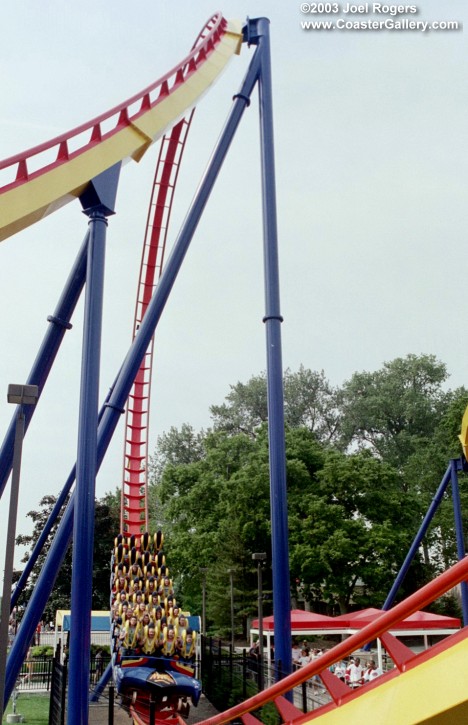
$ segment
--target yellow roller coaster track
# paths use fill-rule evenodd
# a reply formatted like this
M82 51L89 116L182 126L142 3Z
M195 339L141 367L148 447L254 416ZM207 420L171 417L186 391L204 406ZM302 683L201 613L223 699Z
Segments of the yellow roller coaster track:
M138 161L149 147L192 108L221 73L232 56L239 53L242 42L241 24L237 21L228 21L217 13L209 20L207 34L183 61L150 86L110 111L74 129L32 149L0 162L0 241L29 226L81 194L89 180L120 161L130 158Z

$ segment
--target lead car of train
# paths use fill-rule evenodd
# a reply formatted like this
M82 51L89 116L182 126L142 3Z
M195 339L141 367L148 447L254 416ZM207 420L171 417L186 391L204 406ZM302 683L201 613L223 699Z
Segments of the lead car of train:
M201 684L195 677L197 643L198 617L192 617L178 606L163 549L163 534L159 531L152 537L146 533L139 536L117 536L111 564L111 628L113 677L118 692L137 725L147 725L154 717L156 721L167 721L188 715L190 704L197 705L201 694Z

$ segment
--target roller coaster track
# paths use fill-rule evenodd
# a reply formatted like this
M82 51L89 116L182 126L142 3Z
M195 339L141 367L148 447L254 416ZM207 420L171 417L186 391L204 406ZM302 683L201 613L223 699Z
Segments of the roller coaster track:
M219 75L233 54L239 53L242 40L240 22L227 20L220 14L215 14L206 25L206 33L200 34L200 40L185 59L161 78L126 101L86 123L49 141L0 162L0 241L27 227L81 194L90 180L115 164L129 158L139 161L150 145L159 138L191 109Z
M138 290L134 319L133 338L138 331L158 280L162 272L172 206L181 161L194 112L194 108L190 114L173 128L170 134L163 137L157 162L147 220L140 270ZM129 396L126 411L123 475L121 502L121 533L136 535L148 530L147 474L148 464L148 436L154 337L153 337L137 374ZM206 24L192 47L192 52L204 40L217 22L216 14Z
M156 169L142 255L138 290L134 321L133 337L135 336L142 321L163 267L167 236L172 205L182 155L194 110L189 117L179 122L168 136L163 136ZM150 403L154 340L154 335L147 350L132 387L128 400L126 411L123 475L121 505L121 532L131 535L137 535L147 530L148 518L147 483L149 411Z
M195 109L175 126L169 135L165 135L161 142L152 189L142 254L133 329L133 338L137 333L163 268L166 245L173 200L183 153ZM124 454L120 529L122 533L133 535L143 533L148 528L148 436L154 337L149 345L132 387L126 408ZM218 16L213 16L204 27L192 47L192 52L210 32Z

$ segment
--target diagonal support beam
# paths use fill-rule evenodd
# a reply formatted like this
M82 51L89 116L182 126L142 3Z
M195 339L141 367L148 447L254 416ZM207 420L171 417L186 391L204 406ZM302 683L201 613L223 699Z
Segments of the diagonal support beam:
M40 396L45 385L66 331L71 328L70 321L83 288L86 274L86 265L89 230L83 242L57 305L53 314L48 317L49 326L27 380L27 384L38 386ZM14 445L16 413L15 413L5 436L0 452L0 498L3 493L12 468ZM33 416L36 406L28 406L25 410L25 434Z
M256 49L241 87L239 95L234 97L232 108L195 197L189 209L163 273L138 332L134 339L120 370L113 390L99 425L97 439L97 470L101 464L121 415L134 380L152 338L216 180L247 105L245 98L249 98L257 81L260 65L260 55ZM7 664L5 694L9 700L30 642L54 584L72 537L75 500L75 491L66 509L44 565L33 592L22 620L22 625L12 647Z

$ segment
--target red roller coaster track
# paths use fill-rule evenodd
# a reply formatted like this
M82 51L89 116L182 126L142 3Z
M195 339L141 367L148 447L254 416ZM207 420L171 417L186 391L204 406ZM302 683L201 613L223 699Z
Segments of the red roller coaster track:
M219 12L206 23L191 51L182 62L152 84L107 112L71 130L33 148L0 161L0 241L40 219L79 195L86 186L89 180L114 164L130 157L138 161L152 143L163 135L167 128L184 116L219 73L223 64L222 58L227 58L233 46L231 42L228 51L224 41L230 36L239 45L240 37L238 32L233 33L230 24ZM184 88L185 94L179 93Z
M148 528L147 477L149 415L154 341L153 337L137 374L128 399L126 417L121 510L121 532L131 535L143 533ZM135 336L143 318L157 282L162 272L172 203L181 159L193 112L188 119L179 122L170 135L163 138L158 160L149 211L140 270L140 276L135 313L133 335Z
M137 333L162 271L173 200L183 153L194 111L173 128L170 134L163 137L158 158L147 219L134 321L133 337ZM121 511L121 532L130 535L137 535L147 530L148 524L147 472L148 468L148 437L154 338L153 338L133 384L127 404L126 416ZM192 53L219 27L219 15L214 15L203 28L193 46Z

